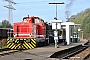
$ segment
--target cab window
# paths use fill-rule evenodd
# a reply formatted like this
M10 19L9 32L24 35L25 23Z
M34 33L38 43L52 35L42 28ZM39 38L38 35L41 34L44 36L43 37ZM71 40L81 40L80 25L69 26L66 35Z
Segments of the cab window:
M23 22L28 22L28 19L27 18L23 18Z
M35 24L39 24L40 22L40 20L39 19L35 19Z
M42 26L44 26L44 21L42 19Z

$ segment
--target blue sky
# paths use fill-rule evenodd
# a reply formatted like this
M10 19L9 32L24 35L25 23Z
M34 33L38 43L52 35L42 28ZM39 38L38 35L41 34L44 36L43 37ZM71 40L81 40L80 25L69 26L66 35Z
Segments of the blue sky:
M50 20L54 20L53 19L56 15L55 16L56 10L55 9L55 5L51 5L47 3L55 1L62 2L64 2L66 4L58 5L58 18L59 20L63 20L64 23L66 21L65 12L67 10L71 11L70 12L70 16L73 15L74 15L80 12L81 11L85 10L86 8L90 8L90 0L72 0L73 1L73 2L69 8L66 8L66 5L69 4L69 3L71 0L12 0L14 1L19 4L12 5L17 9L13 11L13 22L21 22L23 17L28 15L33 16L38 16L48 22L50 22ZM7 19L8 19L8 9L2 6L8 5L8 3L2 0L0 0L0 21Z

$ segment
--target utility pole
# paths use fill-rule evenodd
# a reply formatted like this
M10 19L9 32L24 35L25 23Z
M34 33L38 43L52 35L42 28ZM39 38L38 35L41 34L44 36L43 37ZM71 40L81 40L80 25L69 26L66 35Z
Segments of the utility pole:
M51 2L48 4L55 4L56 6L56 17L54 19L58 20L57 19L57 12L58 14L57 9L57 5L60 4L64 4L64 2Z
M4 7L8 8L9 12L8 10L8 20L11 24L12 26L13 24L13 14L12 10L17 10L11 5L13 4L17 4L12 0L4 0L8 2L8 5L4 6Z
M61 23L62 21L57 19L57 13L58 15L57 9L57 5L60 4L64 4L64 2L51 2L48 4L55 4L56 6L56 16L52 22L51 20L52 24L52 28L53 26L52 30L54 27L54 38L55 44L55 48L59 48L58 43L57 45L58 41L58 29L57 31L59 25L59 29L61 29Z

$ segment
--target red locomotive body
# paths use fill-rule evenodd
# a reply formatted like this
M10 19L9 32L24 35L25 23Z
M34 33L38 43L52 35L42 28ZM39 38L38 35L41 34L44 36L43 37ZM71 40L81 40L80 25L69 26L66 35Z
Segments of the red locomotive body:
M46 45L50 44L52 40L52 43L54 43L53 36L51 35L51 37L50 36L49 34L53 34L52 32L54 31L51 31L50 33L51 27L50 29L51 26L45 23L44 20L38 17L32 16L31 17L27 16L29 17L24 17L22 21L23 22L18 22L14 23L13 32L13 38L11 37L7 39L7 47L11 49L32 49L37 46ZM49 37L50 39L52 37L52 38L50 41ZM45 31L47 30L47 32ZM46 28L47 26L47 29Z
M14 23L14 27L13 30L14 28L13 33L14 37L13 38L9 38L7 39L8 43L7 41L7 47L13 49L32 49L37 46L41 45L43 43L45 45L47 41L46 38L46 23L45 25L44 20L38 17L32 16L31 17L27 16L29 17L24 17L22 22L20 22Z
M14 38L45 38L46 36L46 26L44 22L44 20L40 19L42 18L31 16L33 17L24 17L22 22L16 23L14 23Z

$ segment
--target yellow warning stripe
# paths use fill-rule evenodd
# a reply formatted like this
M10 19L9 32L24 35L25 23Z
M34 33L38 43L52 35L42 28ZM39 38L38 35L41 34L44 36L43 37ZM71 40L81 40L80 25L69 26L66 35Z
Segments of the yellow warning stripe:
M36 46L32 41L31 44L33 44L34 48Z
M36 39L34 37L35 45L36 43Z
M17 45L15 45L10 49L15 49L13 48Z
M6 39L8 40L7 43L8 44L11 40L10 39Z
M15 39L18 40L20 39Z
M8 38L7 41L9 40Z
M19 39L22 40L24 39Z
M34 47L29 43L27 43L31 46L32 50Z
M11 48L14 44L13 42L9 48Z
M17 48L20 49L20 46Z
M20 44L19 44L14 48L16 49Z
M14 39L9 39L12 40Z
M32 49L30 45L27 43L29 48Z
M16 42L19 43L19 41Z
M7 42L7 43L8 44L10 41Z
M24 44L22 45L24 45L27 50L29 48Z
M25 38L24 40L26 40Z
M35 45L37 43L35 41L31 39L31 42L32 40Z
M18 40L15 40L15 44L17 41Z
M31 48L25 41L24 43L30 48Z
M23 45L22 44L22 48L25 49Z
M10 44L11 46L11 43L10 42L7 46L8 48Z
M26 38L22 39L16 39L8 38L7 41L7 47L13 49L21 49L19 48L26 49L34 49L32 48L36 47L36 39L34 38L24 39ZM21 46L19 40L23 40L24 42ZM29 43L26 42L26 40L31 40L31 42ZM15 42L13 43L9 42L11 41Z

